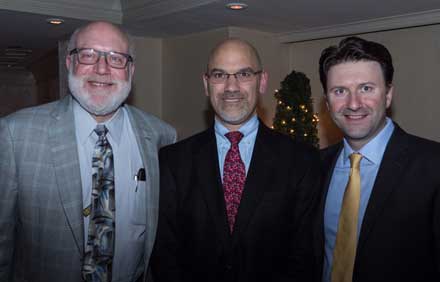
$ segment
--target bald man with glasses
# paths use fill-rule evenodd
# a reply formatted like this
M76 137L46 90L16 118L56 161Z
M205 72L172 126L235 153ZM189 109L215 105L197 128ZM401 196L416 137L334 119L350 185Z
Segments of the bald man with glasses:
M114 25L106 22L93 22L75 31L70 40L66 63L68 70L69 95L56 102L22 110L0 119L0 220L0 281L65 282L97 281L104 282L130 282L147 280L149 262L156 231L158 212L159 176L157 151L162 147L175 141L175 129L153 116L131 106L124 104L130 92L132 79L135 68L134 49L127 35Z
M311 237L311 224L318 192L319 164L317 151L305 145L296 143L288 137L275 132L264 125L257 117L256 108L259 98L266 91L268 74L262 67L258 53L252 45L240 39L227 39L216 46L211 52L203 79L206 94L215 113L215 121L211 128L187 139L161 149L160 154L161 181L158 231L152 261L155 282L242 281L263 282L272 281L314 281L319 270L315 268L318 258L314 256Z

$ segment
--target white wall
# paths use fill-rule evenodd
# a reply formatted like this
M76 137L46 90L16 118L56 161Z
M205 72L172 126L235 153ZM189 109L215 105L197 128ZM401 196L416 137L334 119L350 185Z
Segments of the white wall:
M359 35L368 40L373 40L384 44L393 56L395 71L394 81L395 89L392 107L392 117L404 129L411 133L425 137L433 140L440 141L440 127L439 123L440 109L440 97L437 85L440 73L440 25L427 26ZM337 142L341 136L340 132L336 130L327 113L322 94L322 88L319 81L318 64L321 51L328 46L337 44L342 37L289 44L289 53L290 69L304 72L310 79L315 106L315 110L320 113L320 131L321 147Z

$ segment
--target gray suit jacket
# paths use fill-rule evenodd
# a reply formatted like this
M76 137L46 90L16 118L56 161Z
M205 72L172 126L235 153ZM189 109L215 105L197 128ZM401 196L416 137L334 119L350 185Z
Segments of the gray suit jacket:
M72 99L70 95L61 100L40 106L22 110L0 120L0 281L17 281L48 282L52 281L75 282L81 281L81 262L84 250L84 230L82 214L82 194L80 172L72 106ZM150 189L146 192L147 213L145 251L145 264L139 267L138 272L147 271L156 231L159 189L158 149L175 141L176 135L173 128L155 117L130 106L126 106L142 157L142 161L147 168L147 179Z

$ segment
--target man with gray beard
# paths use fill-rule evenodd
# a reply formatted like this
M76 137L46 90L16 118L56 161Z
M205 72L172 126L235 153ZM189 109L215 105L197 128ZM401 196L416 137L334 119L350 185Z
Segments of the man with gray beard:
M66 63L69 72L68 79L71 94L56 102L22 110L0 119L0 231L0 281L23 281L42 282L59 281L70 282L91 281L122 282L143 281L147 280L149 260L156 232L159 186L157 153L160 148L175 141L176 136L173 128L157 118L124 103L131 89L131 82L135 67L133 47L127 35L114 25L106 22L94 22L75 31L70 40Z
M219 44L212 50L203 79L206 94L215 113L215 121L211 128L180 142L163 148L160 152L160 173L161 181L158 230L152 261L153 276L156 282L233 282L250 281L255 282L316 281L318 257L314 256L311 234L315 203L318 195L319 157L316 149L295 142L289 137L269 129L257 118L256 107L259 99L266 89L269 74L262 68L258 53L252 45L240 39L227 39Z

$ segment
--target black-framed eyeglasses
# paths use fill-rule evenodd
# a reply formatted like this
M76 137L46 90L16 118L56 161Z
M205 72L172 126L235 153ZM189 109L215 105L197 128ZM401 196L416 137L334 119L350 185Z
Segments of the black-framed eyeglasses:
M228 73L221 71L212 71L211 73L207 73L205 74L211 83L217 84L221 84L226 82L229 78L230 76L234 76L235 79L239 82L249 82L253 80L258 74L262 73L262 70L257 71L249 70L242 70L235 73Z
M123 53L112 51L107 52L103 51L96 50L92 48L76 48L71 50L69 54L71 55L76 54L77 56L78 63L88 65L92 65L96 64L99 60L101 56L104 56L106 62L110 67L120 69L124 69L129 62L133 62L133 58L130 55Z

